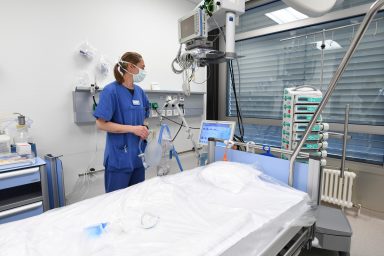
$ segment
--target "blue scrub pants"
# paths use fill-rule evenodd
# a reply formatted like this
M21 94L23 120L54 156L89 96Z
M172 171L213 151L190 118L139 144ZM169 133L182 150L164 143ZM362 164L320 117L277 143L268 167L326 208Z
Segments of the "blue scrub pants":
M137 168L132 171L127 170L111 171L105 170L105 181L104 179L105 186L105 190L107 193L110 192L120 189L126 188L128 187L144 181L145 179L145 168L143 167L139 167L141 168Z

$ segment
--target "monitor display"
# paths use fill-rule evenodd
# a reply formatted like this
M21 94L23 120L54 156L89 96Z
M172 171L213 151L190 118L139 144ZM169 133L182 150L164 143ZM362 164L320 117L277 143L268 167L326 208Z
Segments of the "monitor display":
M207 145L208 143L208 138L211 138L209 137L225 140L232 140L233 138L235 127L235 122L229 121L216 121L204 120L206 121L202 121L199 138L199 144L202 145ZM224 146L224 143L219 143L216 145Z
M207 33L205 28L206 16L204 12L204 11L199 8L199 9L193 11L178 20L179 38L179 42L182 43L186 43L190 41L195 39L207 37Z
M180 21L180 34L182 39L185 38L190 37L190 36L195 34L195 16L193 15L184 20Z

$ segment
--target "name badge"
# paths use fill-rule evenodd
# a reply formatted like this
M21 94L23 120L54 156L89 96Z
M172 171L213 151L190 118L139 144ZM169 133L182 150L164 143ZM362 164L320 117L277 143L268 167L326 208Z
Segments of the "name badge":
M132 104L136 106L140 105L140 101L138 100L132 100Z

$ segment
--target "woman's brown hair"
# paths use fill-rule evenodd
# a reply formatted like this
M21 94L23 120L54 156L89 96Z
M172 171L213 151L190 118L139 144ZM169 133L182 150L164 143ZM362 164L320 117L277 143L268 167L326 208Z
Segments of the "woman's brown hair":
M121 58L117 64L115 64L114 69L114 76L117 82L121 84L124 82L124 79L122 74L126 73L128 63L125 62L127 62L131 63L135 65L136 65L142 60L142 56L139 54L135 52L126 52Z

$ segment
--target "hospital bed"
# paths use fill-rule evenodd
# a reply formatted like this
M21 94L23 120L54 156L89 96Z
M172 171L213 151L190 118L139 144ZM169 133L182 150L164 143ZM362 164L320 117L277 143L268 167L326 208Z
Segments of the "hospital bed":
M314 238L315 226L315 218L311 218L315 212L319 202L320 190L320 161L313 159L309 159L308 163L296 163L294 171L295 174L293 182L293 188L307 193L309 197L309 203L312 209L304 213L296 209L295 216L290 216L296 220L295 224L291 225L285 225L288 223L280 223L281 227L278 220L274 220L275 224L269 223L271 227L265 226L264 231L260 230L249 235L238 242L222 255L298 255L303 247L310 248L311 242ZM264 173L283 184L287 184L289 179L289 161L278 158L274 158L267 155L260 155L232 149L227 149L215 146L217 142L224 142L221 140L210 138L208 146L208 163L212 163L223 158L225 153L228 160L238 162L251 164L258 163L258 166ZM269 241L256 251L252 246L259 237L261 233L267 230L270 230L271 235ZM263 151L265 147L262 145L252 145L235 142L235 147L253 147ZM276 148L268 148L270 151L280 153L293 153L287 150ZM307 153L300 153L299 156L308 158Z
M173 175L153 178L134 186L46 212L38 216L11 223L0 225L0 247L1 255L175 255L297 255L303 246L308 246L313 236L313 225L315 221L311 211L312 203L317 201L318 192L319 162L311 159L308 164L296 163L295 171L294 189L284 184L287 180L289 163L285 160L233 150L227 152L229 162L215 161L221 159L224 152L223 147L215 147L210 141L209 152L210 164L205 167L200 167Z

